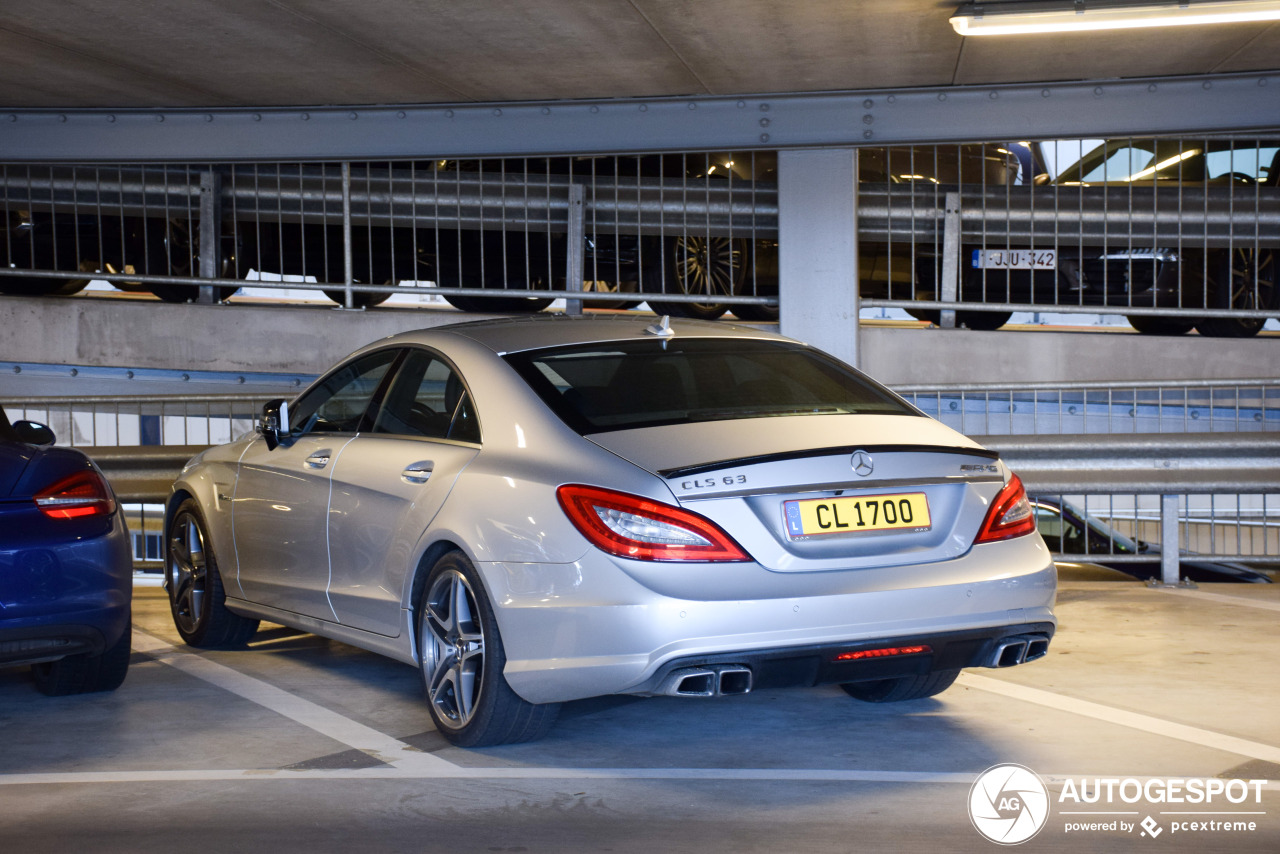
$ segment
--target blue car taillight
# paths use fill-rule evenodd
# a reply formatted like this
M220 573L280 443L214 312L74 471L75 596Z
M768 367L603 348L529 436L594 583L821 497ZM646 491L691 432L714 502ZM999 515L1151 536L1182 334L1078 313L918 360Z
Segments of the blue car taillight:
M117 503L103 477L94 470L81 470L35 493L34 501L41 512L52 518L61 519L107 516L114 512Z

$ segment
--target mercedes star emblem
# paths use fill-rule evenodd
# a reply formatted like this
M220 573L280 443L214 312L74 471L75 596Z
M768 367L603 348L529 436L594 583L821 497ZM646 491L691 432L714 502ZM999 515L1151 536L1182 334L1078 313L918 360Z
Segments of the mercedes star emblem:
M852 455L851 462L854 471L858 476L863 477L869 476L874 470L874 464L873 459L870 454L862 450L858 450Z

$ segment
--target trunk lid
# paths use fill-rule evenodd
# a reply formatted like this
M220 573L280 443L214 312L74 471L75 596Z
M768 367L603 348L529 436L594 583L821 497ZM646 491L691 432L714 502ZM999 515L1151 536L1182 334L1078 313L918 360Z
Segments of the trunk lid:
M934 420L916 416L876 415L813 415L671 425L591 435L590 440L664 479L681 506L714 520L762 565L775 571L814 571L928 562L956 557L968 551L991 502L1004 483L1005 469L998 456Z

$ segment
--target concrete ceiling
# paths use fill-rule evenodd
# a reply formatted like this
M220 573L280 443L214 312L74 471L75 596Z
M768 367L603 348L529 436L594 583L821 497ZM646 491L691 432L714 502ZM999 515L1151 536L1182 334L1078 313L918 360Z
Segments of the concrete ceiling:
M932 0L523 0L63 0L57 3L5 3L0 23L0 108L281 106L285 105L441 103L817 91L1122 78L1272 70L1280 66L1280 24L1244 24L1105 34L961 39L946 22L957 3Z

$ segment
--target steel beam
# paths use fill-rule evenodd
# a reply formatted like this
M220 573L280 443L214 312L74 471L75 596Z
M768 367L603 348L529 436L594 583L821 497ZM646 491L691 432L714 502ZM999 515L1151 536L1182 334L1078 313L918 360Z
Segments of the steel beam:
M1280 121L1280 71L1156 78L708 97L385 106L145 110L0 110L0 161L315 160L497 156L610 152L768 149L1000 139L1037 139L1275 129Z
M853 148L779 152L779 282L782 332L820 348L857 367L859 316L857 192L857 152Z

